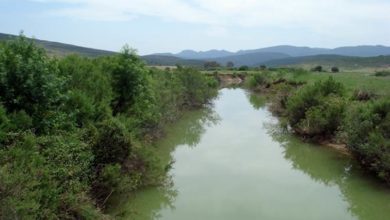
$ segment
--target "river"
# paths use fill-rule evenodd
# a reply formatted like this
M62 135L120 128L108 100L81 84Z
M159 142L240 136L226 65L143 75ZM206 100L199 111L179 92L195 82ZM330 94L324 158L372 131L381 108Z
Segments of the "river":
M167 128L167 136L156 144L163 161L173 162L169 174L169 180L164 187L150 187L129 195L118 195L108 211L119 219L147 220L152 219L175 220L241 220L264 219L276 220L280 219L297 220L309 219L314 220L346 220L351 219L372 220L390 219L390 190L382 184L363 172L351 157L326 147L305 143L283 131L278 125L278 121L267 109L265 99L241 89L221 89L211 108L186 113L181 120Z

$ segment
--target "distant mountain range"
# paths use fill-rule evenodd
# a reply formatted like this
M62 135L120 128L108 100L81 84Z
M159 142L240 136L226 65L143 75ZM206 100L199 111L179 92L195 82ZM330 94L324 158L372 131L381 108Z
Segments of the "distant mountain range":
M283 65L285 61L289 63L292 63L308 59L288 59L291 58L315 56L314 58L322 58L332 56L339 59L339 56L356 57L372 57L384 55L390 55L390 47L382 46L360 46L340 47L332 49L320 48L301 47L285 45L277 46L257 49L249 50L242 50L235 52L231 52L224 50L217 50L201 51L199 52L191 50L185 50L177 54L165 53L163 55L167 57L168 56L184 59L200 60L209 61L215 61L223 65L230 61L231 61L237 66L246 65L251 66L255 66L263 64L278 64ZM161 56L162 54L154 54L154 56ZM327 56L317 56L319 55L329 55Z
M225 50L215 50L203 51L185 50L179 53L174 54L170 53L160 53L143 56L140 57L149 65L153 65L170 66L179 64L182 65L202 67L206 61L215 61L223 65L230 61L237 66L245 65L252 66L266 65L271 66L302 65L302 64L317 65L333 65L353 67L366 66L390 66L390 47L377 45L378 46L360 46L340 47L332 49L321 48L301 47L285 45L278 46L249 50L241 50L236 52L232 52ZM88 57L92 57L112 55L117 53L111 51L95 49L56 42L34 39L36 43L46 49L49 55L56 56L64 56L70 54L77 54ZM0 40L7 40L15 38L15 35L5 34L0 33Z
M159 66L174 66L178 64L185 66L196 66L201 67L204 65L205 61L201 60L189 59L184 59L169 55L146 55L140 57L144 60L145 60L148 65Z
M216 50L202 51L198 52L193 50L184 50L179 53L175 54L169 53L152 54L154 55L158 55L173 56L185 59L206 59L222 57L233 55L235 53L224 50Z
M233 55L222 57L206 59L209 60L215 61L223 65L230 61L234 63L236 67L237 66L247 65L248 66L257 66L272 60L276 60L290 57L290 56L283 53L271 52L258 52L254 53L248 53Z
M237 52L231 52L224 50L195 51L191 50L185 50L179 53L175 54L170 53L166 53L163 55L173 56L186 59L212 59L230 56L236 56L240 55L251 54L278 53L293 57L307 56L318 55L338 55L347 56L368 57L384 55L390 55L390 47L378 45L376 46L358 46L340 47L332 49L321 48L301 47L285 45L269 47L264 48L249 50L241 50ZM160 54L154 54L157 55L162 55Z

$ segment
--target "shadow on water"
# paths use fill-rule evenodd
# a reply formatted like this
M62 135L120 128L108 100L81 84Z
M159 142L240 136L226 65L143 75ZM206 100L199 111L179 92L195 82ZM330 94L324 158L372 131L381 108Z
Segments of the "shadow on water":
M313 180L328 186L335 186L339 188L343 198L348 204L348 211L354 216L361 220L376 220L387 219L390 214L390 189L385 185L370 175L364 172L357 163L355 159L348 155L342 154L333 149L308 143L304 143L298 138L291 135L275 121L275 122L264 124L270 134L275 141L279 142L284 149L284 158L291 161L293 168L304 173Z
M175 210L174 202L178 194L178 191L175 187L170 173L168 172L165 183L158 187L147 187L134 193L130 193L126 195L117 195L113 196L109 211L115 218L122 219L134 219L132 218L148 220L157 219L161 218L159 211L163 209ZM199 110L189 111L184 113L180 120L166 127L165 130L167 135L161 140L156 143L154 143L162 164L173 164L174 160L171 154L175 148L184 145L193 148L199 143L207 127L217 124L220 119L218 115L213 109L211 105ZM133 203L134 198L137 202Z

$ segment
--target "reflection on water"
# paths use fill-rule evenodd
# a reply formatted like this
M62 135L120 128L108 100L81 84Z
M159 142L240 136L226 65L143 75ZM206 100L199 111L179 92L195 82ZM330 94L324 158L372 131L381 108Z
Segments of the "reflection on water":
M157 144L162 160L167 163L175 161L169 173L170 179L164 187L148 188L134 194L117 198L111 212L119 218L126 219L293 219L390 219L390 191L382 185L363 173L353 159L332 149L301 142L279 128L277 119L272 116L265 106L265 99L239 89L222 89L219 98L215 100L213 108L187 113L184 118L167 129L167 136Z
M160 210L165 209L175 210L174 201L178 193L178 192L174 185L171 172L169 173L163 186L157 187L150 187L143 189L136 193L131 193L127 195L116 195L112 200L110 211L116 218L131 219L135 218L149 220L161 218ZM212 104L202 109L186 112L184 114L179 121L174 124L167 126L166 131L167 135L156 145L161 160L163 164L173 164L174 162L171 153L176 147L180 146L195 147L199 142L207 127L217 124L220 118L212 108Z
M251 92L246 92L246 94L248 98L250 103L254 109L258 110L264 107L267 101L265 96L261 96Z
M313 180L328 186L334 186L338 187L344 200L348 202L348 210L351 214L359 219L390 219L390 190L387 186L363 171L354 159L350 156L339 153L336 150L303 142L296 137L287 134L285 130L279 126L280 125L276 122L264 125L268 128L268 133L285 148L284 157L292 162L292 167L310 176Z
M144 189L140 191L136 194L120 195L116 195L115 199L116 199L115 203L111 204L116 206L110 210L115 217L121 219L159 219L161 216L159 212L163 209L174 209L174 201L177 195L177 190L171 185L166 185L162 187L152 187Z

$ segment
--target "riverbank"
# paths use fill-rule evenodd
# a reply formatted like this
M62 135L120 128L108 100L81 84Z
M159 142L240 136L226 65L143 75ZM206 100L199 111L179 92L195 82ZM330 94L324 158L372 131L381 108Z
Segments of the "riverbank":
M389 207L390 191L384 185L365 174L355 160L332 149L304 142L280 128L278 118L274 117L267 106L267 101L241 88L226 88L220 90L218 98L214 100L210 108L186 112L178 122L168 126L167 135L156 143L160 157L171 166L167 174L169 182L164 186L143 188L129 195L123 194L111 201L110 214L118 219L148 220L152 219L171 220L193 220L204 219L225 220L248 219L316 219L320 220L335 219L351 220L358 219L373 220L390 217Z
M301 80L298 81L289 77L283 77L283 73L266 71L252 75L246 82L247 86L253 91L259 92L268 96L271 102L270 109L275 115L279 116L285 125L290 131L303 139L338 149L342 153L347 154L351 154L359 161L361 165L381 179L390 184L390 168L386 162L390 154L389 136L390 130L390 101L388 96L380 96L372 92L366 92L363 88L356 87L353 93L341 83L330 77L326 80L310 82L303 81L301 75L308 75L302 70L290 70L293 71L298 71L296 74ZM290 76L294 74L286 73Z

